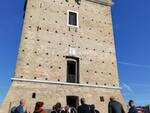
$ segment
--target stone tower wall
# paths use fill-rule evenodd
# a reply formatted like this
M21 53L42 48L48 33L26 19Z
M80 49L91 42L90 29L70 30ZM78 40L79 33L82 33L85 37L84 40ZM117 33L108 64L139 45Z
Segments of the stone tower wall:
M86 98L87 103L91 104L95 104L97 109L104 113L107 113L108 109L108 104L110 96L114 96L123 103L123 99L120 92L119 85L116 60L114 41L112 25L111 9L110 5L111 1L99 0L81 0L81 4L79 5L73 0L68 0L68 2L65 0L28 0L24 23L20 45L18 59L17 61L15 74L12 80L12 84L2 106L1 105L0 113L8 113L9 107L16 106L21 98L24 98L28 100L28 107L33 110L36 101L41 100L45 102L45 108L49 108L57 102L59 101L64 105L66 105L66 95L73 95ZM79 75L80 75L79 84L72 84L66 83L67 65L67 61L66 56L70 56L69 52L69 48L75 48L76 52L76 56L74 56L79 58L79 66L80 70ZM67 10L71 10L79 12L79 28L68 27L67 24ZM36 93L36 98L32 98L33 93ZM104 101L100 101L100 97L104 97Z
M119 86L118 82L118 78L116 60L114 42L113 32L112 28L111 11L111 7L102 5L88 1L84 0L81 1L81 5L77 5L74 0L70 0L67 2L64 0L29 0L28 2L25 19L24 26L20 48L16 70L15 77L19 78L34 79L35 76L37 79L44 80L46 79L54 81L66 81L66 56L70 55L68 51L70 47L76 48L77 53L77 57L79 57L80 63L80 83L84 83L88 82L91 84L96 84L112 86ZM79 12L79 28L72 28L67 26L67 10L71 10Z

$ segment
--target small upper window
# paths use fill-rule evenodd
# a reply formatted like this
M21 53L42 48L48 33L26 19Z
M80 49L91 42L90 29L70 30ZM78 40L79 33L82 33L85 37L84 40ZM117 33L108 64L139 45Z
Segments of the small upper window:
M104 97L102 96L100 96L100 101L103 102L104 102Z
M32 93L32 98L36 98L36 93Z
M77 27L78 27L78 12L68 10L67 14L68 18L68 19L67 22L68 20L67 24L68 26Z

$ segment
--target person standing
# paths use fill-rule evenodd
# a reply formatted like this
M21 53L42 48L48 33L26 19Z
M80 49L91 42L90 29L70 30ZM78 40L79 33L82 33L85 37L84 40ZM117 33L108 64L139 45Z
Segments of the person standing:
M60 102L57 102L55 106L56 106L56 111L57 113L61 113L62 111L63 110Z
M62 113L71 113L69 111L70 109L68 105L66 106L65 106L61 112Z
M78 108L78 113L90 113L90 109L89 104L88 106L85 102L85 98L81 98L81 101L80 99L81 104Z
M64 107L64 111L60 113L77 113L77 110L73 107L71 107L68 105Z
M46 112L43 107L44 106L44 102L37 102L35 106L35 108L33 113L46 113Z
M110 101L108 105L108 109L109 113L125 113L125 112L121 103L117 101L116 101L114 97L112 97L111 96Z
M56 109L56 105L55 104L52 108L52 109L51 113L57 113Z
M90 112L93 113L101 113L99 111L95 109L95 105L93 104L91 105L90 106Z
M137 113L137 110L134 104L134 101L132 100L129 101L129 108L130 106L129 111L128 113Z
M20 100L20 105L16 107L15 112L16 113L27 113L27 111L25 109L25 100L23 99Z

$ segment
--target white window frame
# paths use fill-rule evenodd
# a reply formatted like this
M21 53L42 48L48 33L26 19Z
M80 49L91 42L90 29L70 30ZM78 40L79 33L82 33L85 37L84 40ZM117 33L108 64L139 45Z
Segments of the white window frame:
M67 10L67 26L71 27L75 27L78 28L79 26L79 13L76 11L71 10ZM77 14L77 25L70 25L69 22L69 12L72 12Z

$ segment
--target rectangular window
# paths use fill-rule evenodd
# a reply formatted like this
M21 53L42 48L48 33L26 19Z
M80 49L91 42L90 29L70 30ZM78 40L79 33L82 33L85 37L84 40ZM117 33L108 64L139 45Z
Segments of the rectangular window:
M78 27L78 22L79 24L78 19L78 12L68 10L67 13L67 17L68 15L67 20L67 25L70 26L74 27Z
M69 12L69 24L72 25L77 26L77 14L73 12Z
M67 64L68 70L68 74L71 75L75 75L76 73L76 62L72 61L68 61Z
M67 64L67 71L68 69L67 76L67 82L74 83L76 83L77 80L76 75L76 62L72 61L68 61Z
M104 102L104 97L102 96L100 96L100 102Z
M79 83L79 60L78 59L74 59L68 58L67 61L67 82L72 83Z

